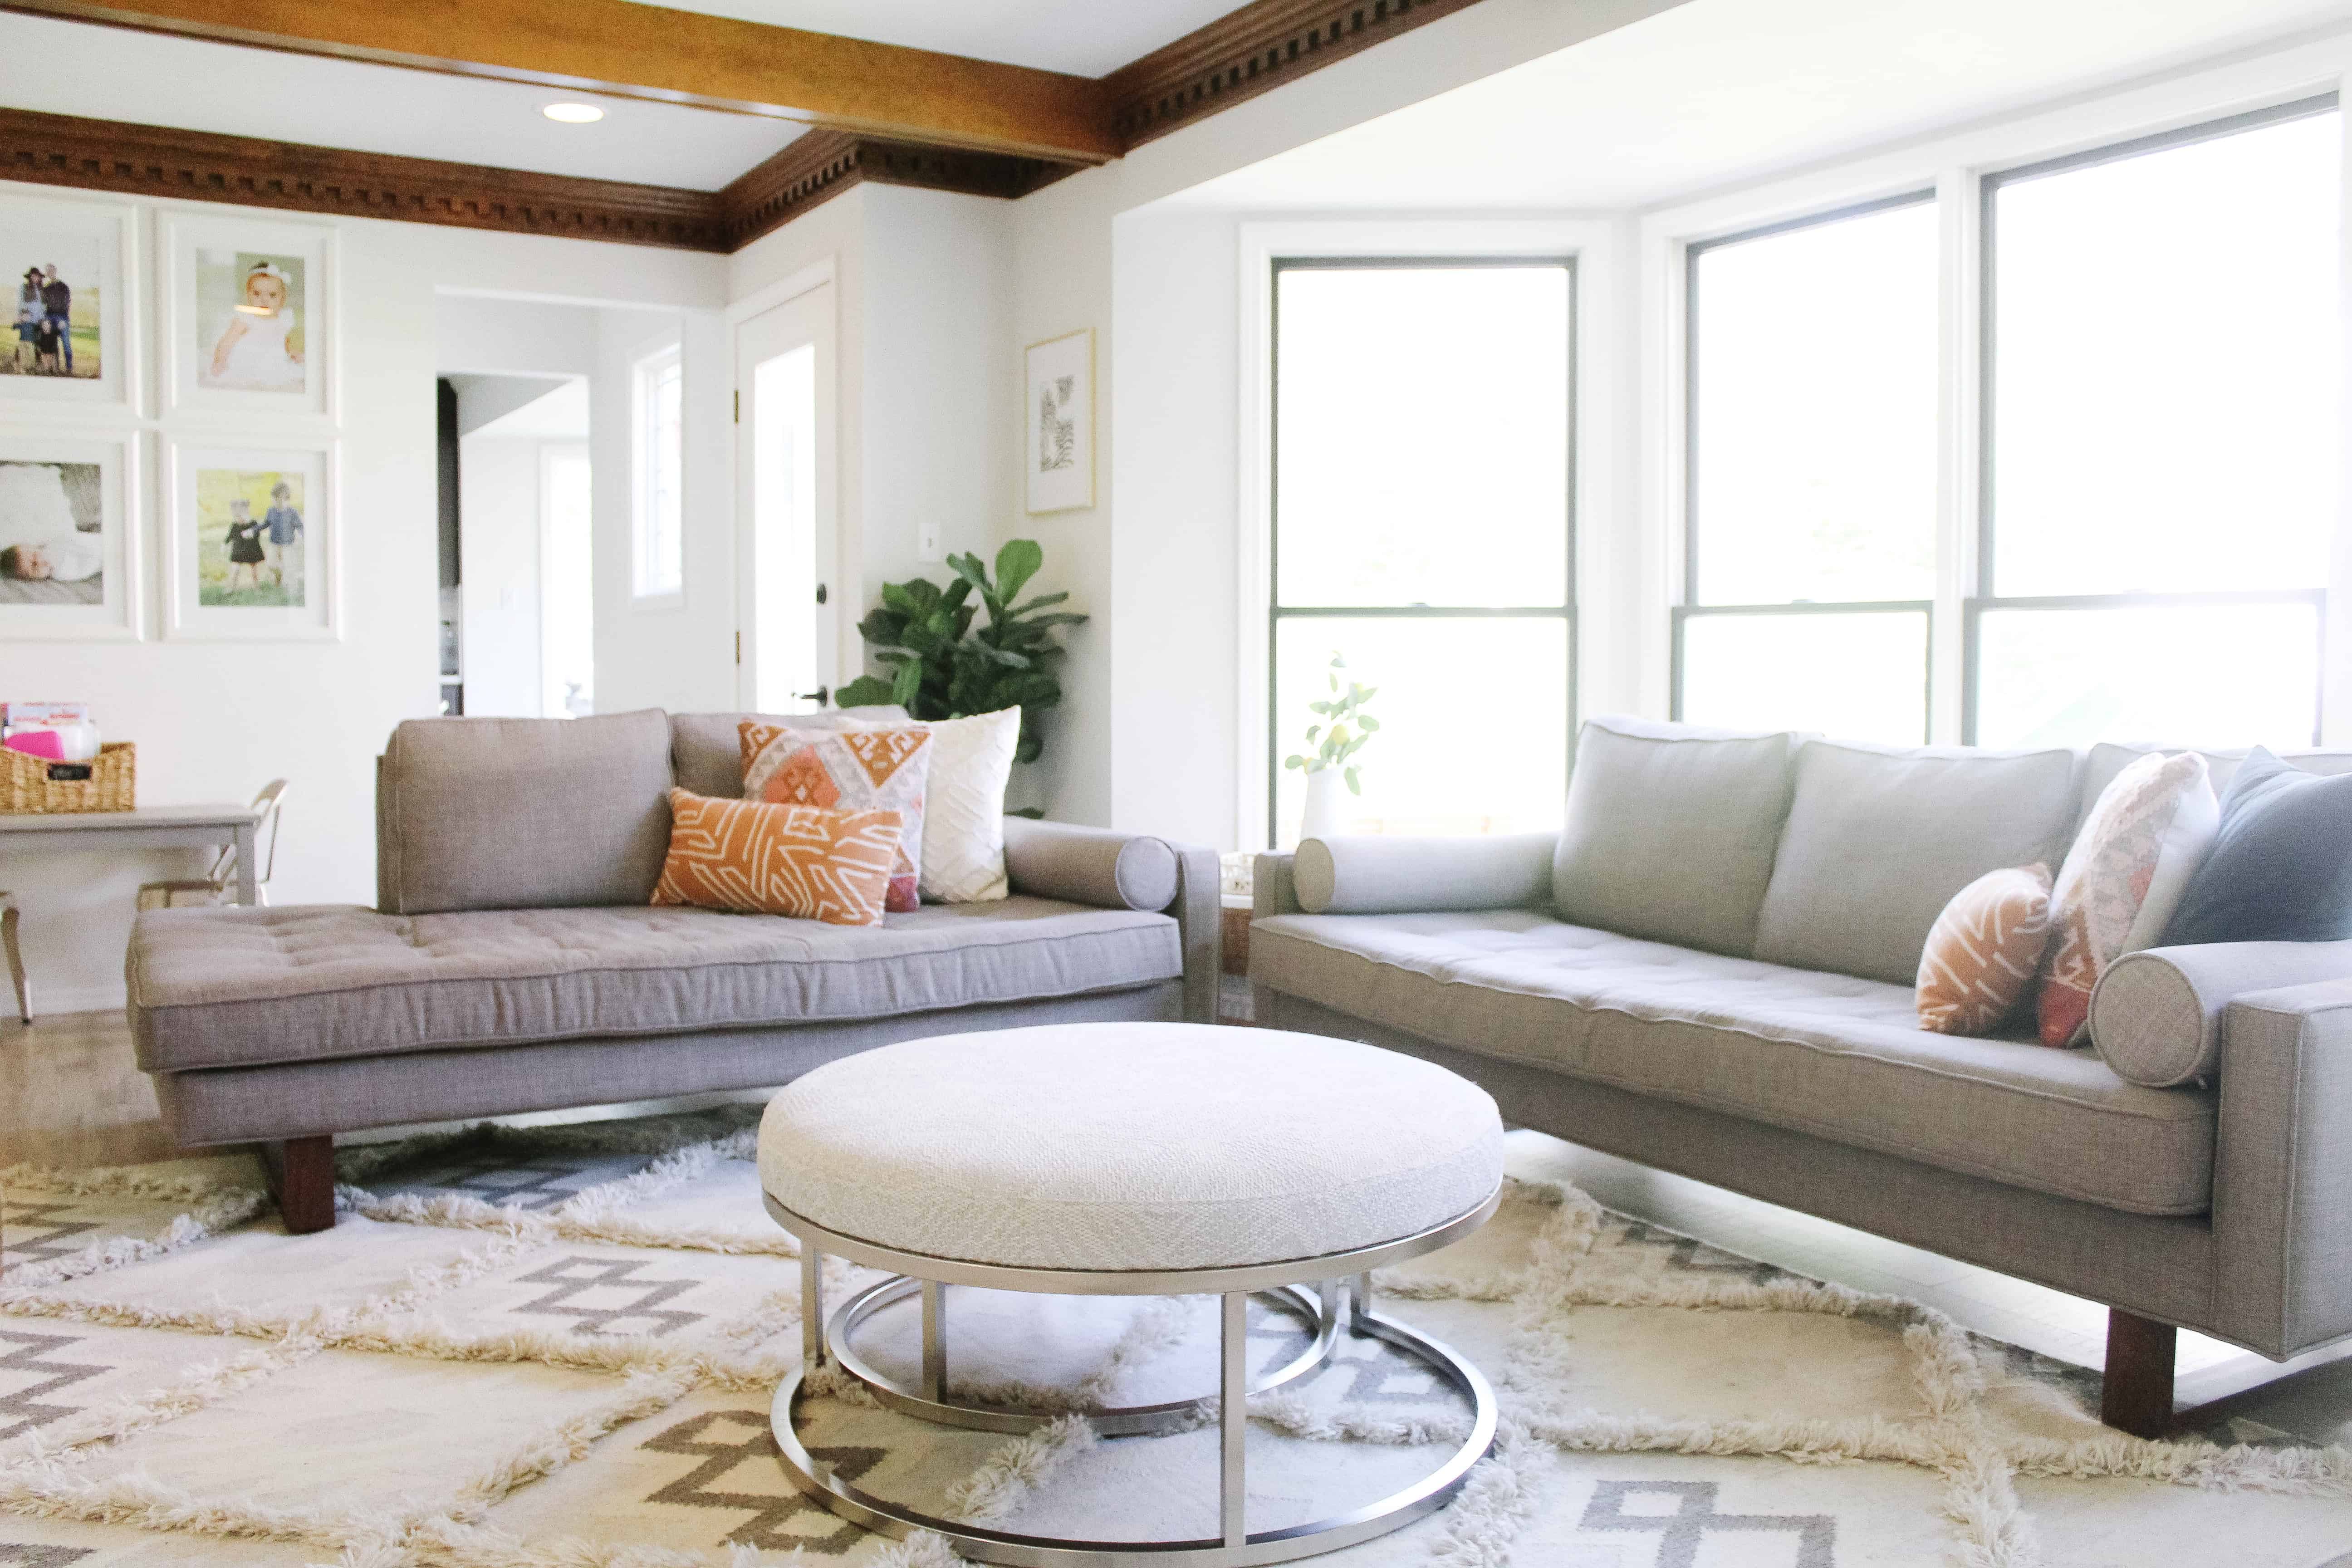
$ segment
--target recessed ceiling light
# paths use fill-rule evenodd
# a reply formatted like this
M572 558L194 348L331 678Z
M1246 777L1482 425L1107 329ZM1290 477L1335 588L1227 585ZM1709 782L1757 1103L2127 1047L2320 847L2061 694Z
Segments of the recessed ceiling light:
M553 102L543 106L541 112L548 119L567 124L583 124L596 122L604 117L604 110L600 107L586 102Z

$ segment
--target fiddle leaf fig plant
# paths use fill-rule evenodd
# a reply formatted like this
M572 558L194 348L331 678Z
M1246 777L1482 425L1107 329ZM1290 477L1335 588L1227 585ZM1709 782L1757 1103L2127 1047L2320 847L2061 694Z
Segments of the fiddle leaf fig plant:
M948 556L956 580L943 588L923 578L883 586L881 603L859 623L859 631L887 674L862 676L838 689L835 700L840 707L895 702L918 720L936 721L1019 707L1022 717L1015 760L1032 763L1043 752L1036 715L1061 700L1062 687L1053 668L1066 653L1056 637L1058 628L1085 623L1087 615L1052 609L1068 599L1066 592L1014 602L1043 565L1043 549L1033 540L1013 540L998 552L993 571L975 553Z
M1379 720L1363 710L1378 691L1349 679L1343 693L1340 677L1347 668L1343 658L1335 651L1327 674L1330 698L1307 704L1310 711L1321 717L1306 730L1305 742L1317 748L1313 754L1295 753L1286 759L1285 767L1299 769L1309 775L1337 767L1343 769L1343 777L1351 794L1361 795L1359 766L1350 761L1381 727Z

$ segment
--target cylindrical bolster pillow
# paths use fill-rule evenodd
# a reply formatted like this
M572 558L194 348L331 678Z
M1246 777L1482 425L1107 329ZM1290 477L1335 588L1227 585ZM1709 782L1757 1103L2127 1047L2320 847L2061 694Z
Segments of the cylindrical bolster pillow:
M2192 945L2151 949L2125 954L2109 966L2095 990L2089 1013L2093 1043L2113 1071L2130 1082L2153 1087L2173 1087L2213 1073L2219 1060L2223 1016L2231 1000L2250 993L2322 981L2352 978L2352 942L2268 942Z
M1174 903L1179 892L1179 858L1171 847L1160 837L1017 817L1005 818L1005 858L1009 882L1015 892L1106 908L1158 911Z
M1547 833L1494 837L1415 837L1369 836L1306 839L1297 847L1292 869L1299 907L1311 913L1365 913L1489 910L1522 907L1549 897L1557 834Z

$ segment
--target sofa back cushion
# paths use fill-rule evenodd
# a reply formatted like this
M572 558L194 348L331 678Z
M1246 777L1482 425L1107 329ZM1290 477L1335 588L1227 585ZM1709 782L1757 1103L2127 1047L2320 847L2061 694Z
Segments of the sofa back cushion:
M394 731L379 768L379 902L387 913L646 903L659 876L669 839L670 726L661 710L568 720L509 718L428 719L405 721Z
M1781 829L1790 807L1796 735L1736 732L1606 716L1587 722L1580 732L1566 814L1553 865L1552 892L1559 917L1571 923L1740 956L1750 955Z
M792 715L727 712L669 715L671 762L677 787L706 797L742 798L743 761L740 749L740 724L746 720L797 729L828 731L843 728L848 721L908 721L907 710L894 705L873 705Z
M2131 763L2151 752L2173 753L2190 749L2180 745L2137 742L2100 742L2090 748L2086 757L2077 818L2077 831L2107 784ZM2327 776L2352 773L2352 751L2274 750L2273 755L2301 772ZM2200 752L2208 763L2208 781L2217 798L2226 793L2236 771L2249 752L2242 749Z
M1952 896L1986 873L2006 867L2062 863L2073 835L2077 796L2077 756L2070 750L2011 752L1933 747L1902 749L1811 739L1796 758L1794 794L1758 925L1754 956L1769 962L1906 984L1915 982L1928 933Z

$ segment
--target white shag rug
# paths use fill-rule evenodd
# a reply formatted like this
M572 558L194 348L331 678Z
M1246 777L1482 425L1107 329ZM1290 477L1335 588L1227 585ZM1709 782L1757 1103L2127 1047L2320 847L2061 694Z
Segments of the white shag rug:
M0 1568L334 1563L343 1568L742 1568L794 1558L856 1568L940 1568L952 1559L936 1538L891 1544L816 1510L785 1482L765 1426L771 1392L799 1354L796 1249L760 1207L749 1110L435 1138L345 1151L336 1228L287 1237L243 1160L64 1173L19 1166L4 1173L6 1251L0 1277ZM2160 1444L2115 1435L2085 1411L2094 1378L1964 1331L1927 1308L1804 1279L1605 1211L1572 1189L1514 1180L1496 1221L1459 1246L1381 1276L1382 1308L1465 1353L1497 1384L1503 1436L1448 1510L1327 1561L1360 1568L1851 1568L1865 1564L2140 1568L2321 1568L2352 1551L2352 1451L2305 1447L2257 1428ZM1003 1528L1116 1538L1210 1534L1215 1502L1215 1432L1098 1441L1074 1421L1021 1438L941 1430L839 1393L807 1403L803 1439L867 1490ZM1460 1439L1465 1409L1406 1357L1352 1340L1331 1367L1251 1405L1251 1528L1261 1530L1361 1505L1423 1472ZM1215 1330L1209 1300L1071 1300L960 1291L950 1295L950 1380L979 1397L1164 1399L1214 1387ZM895 1307L872 1322L860 1347L881 1365L909 1366L913 1310ZM1295 1321L1262 1311L1252 1329L1259 1365L1286 1361L1300 1342ZM836 1263L834 1300L873 1276Z

